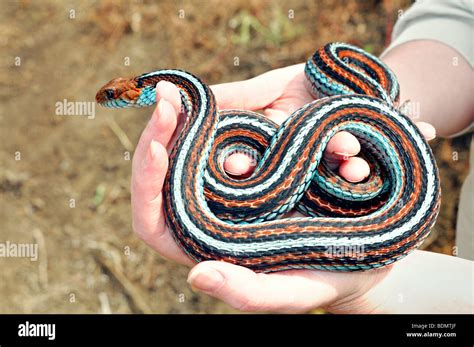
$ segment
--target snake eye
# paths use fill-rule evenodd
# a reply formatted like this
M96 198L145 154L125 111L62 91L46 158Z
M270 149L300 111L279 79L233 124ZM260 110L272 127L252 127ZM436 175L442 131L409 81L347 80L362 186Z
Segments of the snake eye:
M106 89L105 91L105 95L106 95L108 99L114 99L115 95L114 90L112 89Z

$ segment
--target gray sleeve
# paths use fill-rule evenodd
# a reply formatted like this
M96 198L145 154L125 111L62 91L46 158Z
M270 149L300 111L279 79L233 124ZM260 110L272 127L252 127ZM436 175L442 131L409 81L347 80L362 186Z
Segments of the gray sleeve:
M391 49L403 43L415 40L433 40L438 41L450 46L457 51L474 67L474 1L470 0L418 0L405 12L400 14L400 17L395 26L392 35L392 42L382 55L386 54Z

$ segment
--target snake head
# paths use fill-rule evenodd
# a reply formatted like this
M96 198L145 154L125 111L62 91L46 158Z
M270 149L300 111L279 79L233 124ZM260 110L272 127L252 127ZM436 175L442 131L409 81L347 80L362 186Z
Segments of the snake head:
M96 95L96 99L97 103L103 106L108 107L123 107L134 106L140 94L140 90L136 87L136 81L133 79L117 78L110 81L106 84L98 91Z

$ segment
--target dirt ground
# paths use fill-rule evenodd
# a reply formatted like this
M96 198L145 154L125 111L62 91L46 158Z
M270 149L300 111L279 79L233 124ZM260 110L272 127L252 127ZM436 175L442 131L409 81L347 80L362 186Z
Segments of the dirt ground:
M271 69L303 61L317 47L329 41L343 41L358 45L378 55L387 42L398 11L407 7L410 1L225 1L199 1L198 5L189 1L26 1L0 0L2 10L0 14L0 120L1 124L0 173L0 243L38 243L39 261L22 258L0 258L0 313L129 313L133 312L178 313L225 313L234 311L225 304L191 291L186 282L188 269L166 261L150 249L134 235L131 227L130 194L131 155L152 109L114 111L97 108L95 118L56 115L55 104L64 101L94 101L95 92L105 82L117 76L132 76L166 67L186 69L202 77L211 84L247 78ZM424 245L427 249L448 254L452 252L459 189L468 169L468 138L463 137L453 140L435 140L433 146L441 171L443 194L442 212L436 229ZM233 65L237 57L240 65Z

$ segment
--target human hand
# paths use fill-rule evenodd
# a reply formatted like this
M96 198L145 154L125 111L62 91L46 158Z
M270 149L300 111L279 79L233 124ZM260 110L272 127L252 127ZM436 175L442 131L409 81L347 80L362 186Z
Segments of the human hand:
M256 274L245 268L219 262L203 262L195 267L190 274L189 281L193 286L222 299L239 309L246 310L266 310L290 312L304 311L312 307L327 306L357 296L369 284L374 284L387 273L385 269L352 275L327 272L304 270L285 271L271 275ZM157 100L160 100L149 123L142 134L134 155L132 169L132 203L133 225L135 232L162 256L186 265L194 264L176 244L170 231L166 226L163 205L162 189L168 165L168 154L180 129L180 100L178 91L173 85L163 82L157 88ZM274 70L249 80L212 86L220 109L232 109L263 110L264 114L279 124L290 114L313 99L305 86L303 64ZM364 179L369 173L368 163L356 156L360 150L360 144L354 136L346 132L339 132L328 143L324 157L330 166L339 170L339 174L349 181L356 182ZM237 154L228 158L225 164L226 171L235 175L244 174L252 170L250 158ZM434 137L434 129L426 123L420 123L420 128L427 138ZM223 280L221 288L208 289L213 280ZM315 302L316 293L325 293Z

